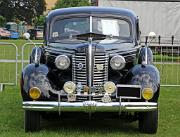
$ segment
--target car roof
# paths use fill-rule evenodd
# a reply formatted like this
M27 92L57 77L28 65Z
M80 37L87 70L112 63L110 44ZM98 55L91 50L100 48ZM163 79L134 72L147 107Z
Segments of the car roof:
M97 14L97 13L101 14L105 14L120 15L126 16L132 18L137 18L137 15L132 11L128 9L121 8L109 7L99 7L93 6L90 6L86 7L78 7L64 8L53 10L50 12L49 13L47 17L49 19L54 18L52 17L60 15L73 14L81 14L82 13L87 14L85 13L90 14Z

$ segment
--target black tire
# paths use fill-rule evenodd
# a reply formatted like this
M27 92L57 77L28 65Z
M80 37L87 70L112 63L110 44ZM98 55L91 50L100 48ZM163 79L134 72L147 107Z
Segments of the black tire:
M25 111L24 124L25 132L33 132L41 130L40 129L40 116L39 112L26 110Z
M139 113L139 128L140 132L144 133L155 134L157 132L158 124L158 110L154 110L156 111L147 112L143 112Z

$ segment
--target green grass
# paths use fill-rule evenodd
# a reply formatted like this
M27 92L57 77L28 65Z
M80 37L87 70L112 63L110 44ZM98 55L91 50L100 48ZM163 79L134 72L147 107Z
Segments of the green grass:
M175 55L171 56L173 55L166 55L158 54L153 56L155 62L162 62L160 61L167 62L174 62L179 63L180 61L180 56Z
M11 59L15 57L15 48L14 48L7 46L0 45L0 58ZM14 43L17 47L18 49L18 59L21 59L21 54L22 46L26 43L30 43L29 41L21 39L17 40L0 40L0 42ZM26 46L26 47L24 51L25 59L28 59L29 55L28 53L30 53L31 49L34 45L30 45ZM33 40L33 42L37 43L41 43L44 41L40 40ZM4 57L4 50L6 54L5 55Z
M15 81L15 63L0 63L0 83L9 83L7 82L14 83ZM15 60L16 58L16 51L15 47L4 45L0 44L0 59L9 60ZM17 46L18 50L18 60L20 61L22 56L21 55L22 46L29 41L25 40L0 40L0 42L14 43ZM25 49L24 50L24 59L27 60L29 59L29 55L31 52L31 50L34 45L27 45ZM21 72L21 64L19 61L18 66L18 74L22 73ZM43 41L41 40L37 40L33 42L39 43Z
M106 136L111 137L133 137L131 136L138 137L156 137L154 136L161 137L179 137L180 133L180 93L179 94L180 88L161 88L161 93L159 101L160 106L159 107L159 126L157 134L153 135L143 134L139 133L138 130L137 122L129 123L117 120L95 121L75 120L71 120L73 121L67 120L62 122L56 121L42 121L42 131L35 133L25 133L23 127L23 120L24 122L23 115L24 113L21 107L21 102L22 102L20 94L19 87L6 87L5 91L0 94L0 136L3 137L15 137L13 136L22 137L28 136L33 137L52 137L50 136L57 137L102 137Z
M180 137L180 88L161 88L161 93L159 101L160 105L159 122L159 126L158 133L155 135L139 134L138 129L137 122L130 123L126 123L121 121L110 121L112 120L104 121L94 121L90 122L80 120L74 121L66 121L62 122L56 121L53 122L43 121L42 126L42 130L37 133L25 133L23 127L23 118L24 112L21 106L22 101L21 99L19 86L13 87L7 86L4 92L0 93L0 136L5 137L15 137L13 136L21 137L30 136L35 137L33 136L52 137L50 136L57 137L77 137L102 137L106 136L111 137L116 137L120 136L125 137L129 137L133 136L138 137L140 136L145 137L152 136L152 137L156 136L161 137ZM166 82L169 84L177 84L177 75L180 79L180 65L173 64L175 65L156 65L161 71L161 84ZM0 40L0 42L7 42L14 43L17 45L19 53L18 59L21 59L21 46L28 41L22 40ZM7 73L9 67L12 74L13 67L10 66L13 64L6 64L4 65L1 63L0 77L0 81L4 73L8 81L8 77ZM7 53L3 58L3 50L0 45L0 58L11 59L13 58L14 54L7 46ZM21 71L21 65L22 64L18 63L18 75ZM29 55L28 53L30 49L25 50L26 60ZM168 61L171 57L166 57ZM40 40L35 42L41 42Z
M168 64L163 64L161 65L156 65L158 68L160 72L161 76L161 84L167 84L180 85L180 71L179 73L180 68L180 64L172 64L174 65ZM12 66L16 63L0 63L0 84L3 80L4 83L9 81L14 82L15 78L14 72L15 66ZM0 59L14 59L15 57L15 53L12 47L5 46L1 46L0 44ZM21 53L22 45L29 41L25 40L0 40L0 42L4 42L13 43L17 45L18 49L18 60L21 60ZM24 59L27 60L28 60L29 56L30 51L31 53L31 47L32 49L33 45L27 45L24 51ZM163 62L171 62L172 60L172 56L163 55L162 58ZM154 60L158 62L162 61L161 60L161 55L154 55ZM175 62L179 62L180 58L180 56L175 56L177 57L173 57L173 61ZM18 74L20 74L21 70L21 63L18 63ZM42 40L37 40L33 42L42 42Z

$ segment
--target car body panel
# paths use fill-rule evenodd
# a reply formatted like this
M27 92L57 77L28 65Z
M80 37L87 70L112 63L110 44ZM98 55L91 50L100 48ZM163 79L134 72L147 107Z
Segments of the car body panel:
M139 39L140 32L139 27L139 21L137 15L133 12L126 9L96 7L80 7L76 8L68 8L51 11L46 18L44 29L44 45L40 48L33 48L30 58L30 64L26 66L22 72L21 90L23 101L22 105L25 110L38 111L55 111L59 113L69 111L86 112L90 113L95 112L117 112L120 116L122 111L125 116L129 112L133 112L133 118L137 120L136 114L139 112L150 112L158 109L158 100L160 89L160 78L158 69L153 64L152 59L153 55L151 51L147 46L141 47ZM125 20L129 23L130 31L130 37L120 37L102 33L93 33L93 17ZM76 18L76 17L81 18L87 17L87 24L89 28L88 32L74 35L70 34L61 37L56 32L53 34L54 25L57 20L62 20ZM40 98L34 100L29 96L30 88L36 87L41 90L41 94ZM146 100L143 98L142 93L144 88L148 88L152 89L153 93L152 99ZM111 62L114 56L120 59L113 62L117 63L121 59L120 65L124 64L123 69L113 69ZM72 93L67 93L65 84L69 82L71 83L70 87L67 86L68 89L73 90ZM114 91L109 93L105 89L108 82L112 84L107 88L114 89ZM58 65L67 65L69 62L67 69L61 69ZM99 24L101 30L103 20ZM128 96L126 93L130 93L135 92ZM58 64L59 58L63 58ZM119 94L122 90L123 94Z

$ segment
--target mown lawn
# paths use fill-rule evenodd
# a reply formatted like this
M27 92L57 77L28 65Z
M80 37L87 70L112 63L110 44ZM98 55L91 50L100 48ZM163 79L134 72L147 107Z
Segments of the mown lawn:
M11 45L3 45L3 43L13 43L17 46L18 50L18 74L22 73L21 72L21 59L22 55L21 50L22 52L22 46L26 43L28 42L29 43L27 40L23 40L21 39L19 40L0 40L0 60L15 60L16 58L16 52L15 47L9 46ZM0 83L14 83L15 79L15 63L2 63L1 61L0 66ZM31 50L34 45L27 45L24 49L24 60L29 60L29 55L31 52ZM43 41L41 40L36 40L33 42L37 43L41 43ZM19 78L19 75L18 76Z
M180 88L161 88L161 93L159 101L160 107L159 105L160 110L159 115L159 126L158 133L155 135L142 134L138 132L137 122L129 123L117 120L93 121L88 121L79 119L75 120L67 120L62 122L58 121L42 121L42 131L35 133L25 133L23 127L23 111L21 107L21 98L20 93L18 87L6 87L4 91L0 93L0 136L7 137L15 137L13 136L21 137L28 136L49 137L53 136L54 137L102 137L106 136L111 137L117 137L121 136L126 137L133 137L131 136L138 137L140 136L145 137L150 137L148 136L155 137L153 136L162 137L179 137L180 135Z
M138 129L137 122L129 123L117 120L93 121L87 121L79 119L77 120L70 120L61 122L57 121L49 122L51 121L42 121L42 130L37 133L25 133L23 127L23 115L24 113L21 107L22 100L20 94L19 86L11 87L7 86L3 92L0 92L0 136L7 137L12 137L16 136L19 137L30 136L35 137L33 136L52 137L50 136L57 137L99 137L103 136L114 137L120 136L125 137L133 137L131 136L140 137L138 136L146 137L150 136L167 137L180 137L180 87L169 88L161 87L161 93L159 101L160 107L159 105L160 110L159 115L159 126L158 133L155 135L139 134ZM179 69L179 65L166 65L162 66L158 66L159 69L163 71L163 73L161 76L161 82L167 82L173 84L176 80L180 81L178 75L180 75ZM0 40L0 42L7 42L14 43L18 46L19 54L18 59L21 59L21 46L28 41L22 40ZM21 67L19 62L18 67L19 75L20 73ZM10 52L7 57L11 57L14 54ZM4 69L3 73L7 73L7 69ZM2 70L0 70L0 78L2 75ZM41 42L40 40L35 42ZM172 80L172 83L170 81L168 80ZM28 57L28 54L25 55ZM5 64L5 68L7 67ZM173 72L171 68L173 68Z

